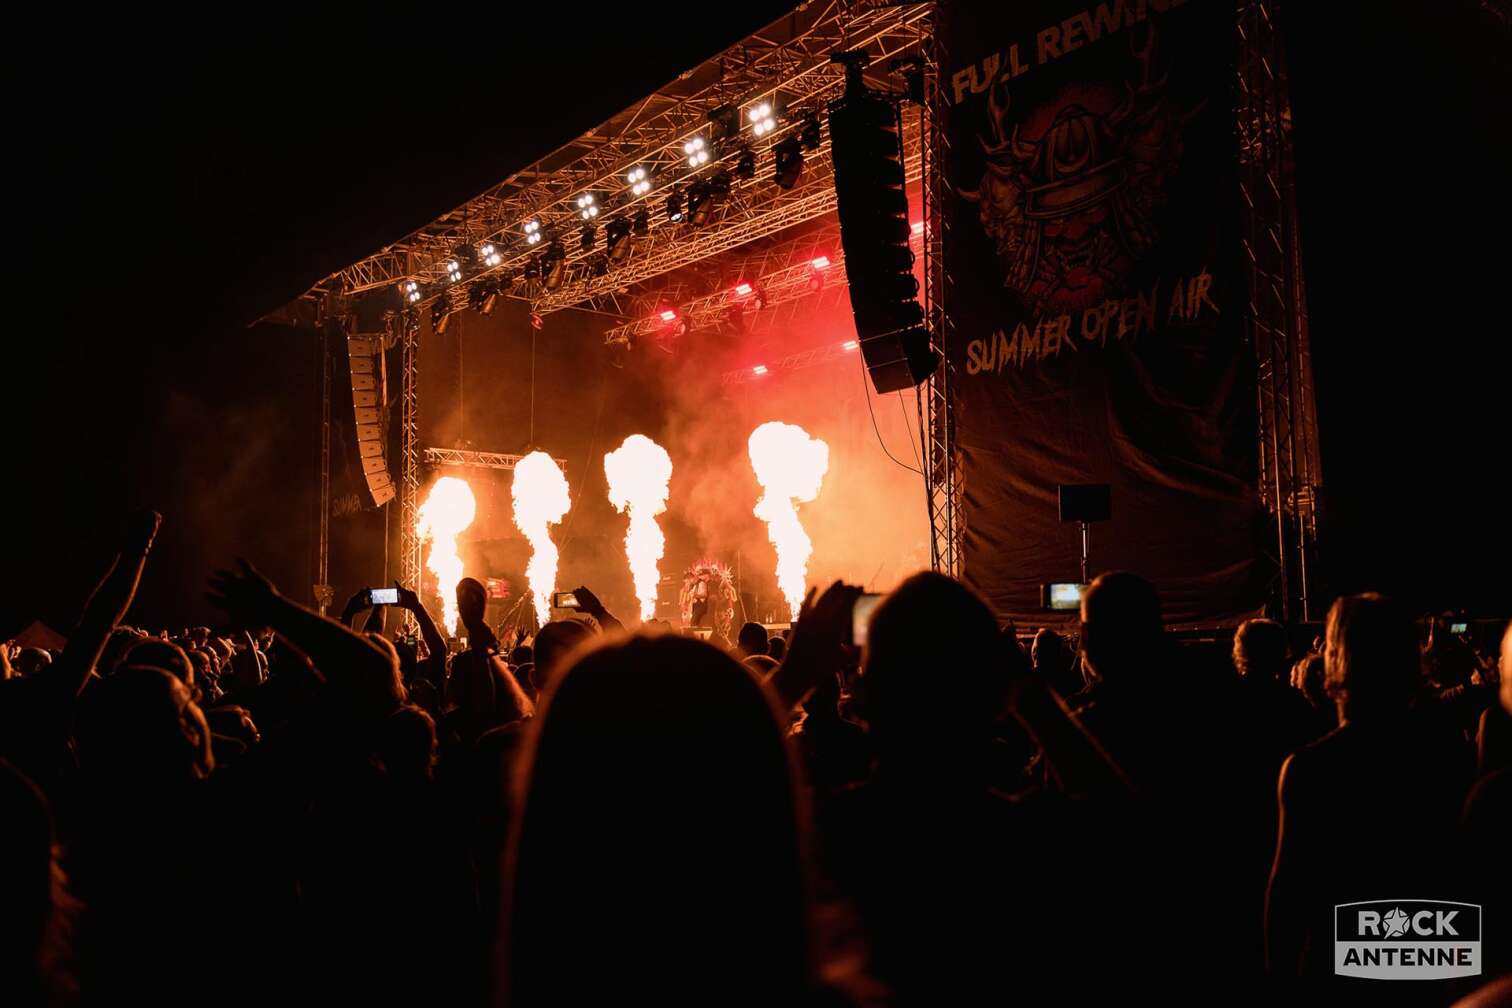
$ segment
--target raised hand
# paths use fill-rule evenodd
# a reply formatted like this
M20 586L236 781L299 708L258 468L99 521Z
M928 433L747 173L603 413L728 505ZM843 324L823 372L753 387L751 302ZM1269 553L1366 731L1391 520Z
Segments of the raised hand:
M770 681L780 700L789 710L801 702L820 680L823 675L836 673L846 661L845 649L850 640L852 609L863 589L837 581L816 597L816 589L810 589L801 608L784 661Z
M410 612L414 612L422 608L422 604L416 592L404 586L397 579L393 584L398 593L398 606Z
M272 583L258 572L244 559L238 558L239 571L217 570L210 580L210 591L205 595L208 601L227 612L233 623L242 627L262 627L270 624L282 598Z

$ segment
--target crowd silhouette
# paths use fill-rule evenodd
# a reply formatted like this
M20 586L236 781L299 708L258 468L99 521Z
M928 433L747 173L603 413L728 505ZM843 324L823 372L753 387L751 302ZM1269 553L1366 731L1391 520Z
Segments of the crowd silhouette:
M449 642L409 586L397 586L420 640L391 640L359 594L336 621L292 601L244 561L208 580L224 623L171 634L125 622L160 520L151 513L134 520L61 650L0 646L0 1001L7 1005L217 1003L860 1005L1076 1004L1116 997L1161 1004L1336 1003L1362 996L1408 1004L1497 1003L1496 978L1512 969L1508 867L1512 845L1512 630L1482 644L1373 593L1338 598L1319 639L1267 619L1249 619L1222 645L1180 642L1163 627L1157 587L1133 573L1105 572L1086 591L1076 639L1044 627L1026 647L965 584L932 572L909 577L875 608L864 648L851 644L853 585L810 592L789 637L748 622L733 642L702 642L653 625L631 634L586 587L575 589L583 615L500 640L484 621L485 589L469 578L455 586L464 634ZM1484 970L1476 979L1385 985L1333 976L1333 905L1356 900L1410 897L1484 904Z

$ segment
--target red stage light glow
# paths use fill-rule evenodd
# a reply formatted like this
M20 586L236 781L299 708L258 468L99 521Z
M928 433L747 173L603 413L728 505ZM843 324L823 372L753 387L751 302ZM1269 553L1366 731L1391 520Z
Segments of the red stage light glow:
M664 321L674 321L677 317L677 313L671 309L660 311L660 318Z
M757 365L752 368L754 374L758 376L765 375L768 373L768 368L764 365Z
M911 226L912 233L917 234L921 234L924 229L924 221L914 221Z
M844 351L853 351L857 349L858 345L857 341L851 340L842 342L841 346Z
M743 296L749 295L752 291L752 286L748 283L742 282L736 285L735 290L736 294Z
M827 269L830 265L829 257L820 255L811 260L811 265L816 269Z

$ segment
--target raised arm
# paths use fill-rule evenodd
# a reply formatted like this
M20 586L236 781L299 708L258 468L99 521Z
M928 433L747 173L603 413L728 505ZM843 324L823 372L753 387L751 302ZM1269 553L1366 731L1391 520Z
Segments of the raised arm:
M100 656L110 635L130 607L149 553L161 522L161 515L152 510L135 517L126 531L120 551L91 596L58 661L48 671L72 697L82 691Z
M1071 714L1057 695L1035 676L1018 676L1011 688L1010 710L1044 752L1046 762L1065 793L1075 797L1133 797L1134 789L1118 765Z
M816 589L810 589L801 607L793 637L782 663L767 681L774 691L783 710L790 711L804 700L824 675L834 675L844 661L843 647L850 639L851 608L862 593L861 588L837 581L816 598Z
M574 590L580 610L594 617L605 633L621 633L625 629L622 623L608 611L594 593L585 587L580 586Z
M272 584L245 561L238 559L239 573L220 569L211 579L208 600L226 611L233 621L243 627L269 626L312 661L319 676L333 688L370 698L377 687L384 685L394 677L390 657L367 639L344 626L282 596Z

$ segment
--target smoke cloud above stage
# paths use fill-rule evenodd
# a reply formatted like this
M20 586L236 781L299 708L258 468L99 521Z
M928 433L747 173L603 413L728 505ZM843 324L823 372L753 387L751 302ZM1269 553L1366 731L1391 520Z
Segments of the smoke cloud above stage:
M666 537L657 616L674 618L682 574L700 559L727 564L736 572L743 603L736 615L781 621L789 610L777 583L777 556L765 523L753 511L763 491L753 471L748 442L757 427L774 421L799 427L828 446L828 469L815 499L798 505L802 527L813 543L805 582L812 587L840 578L882 592L929 564L929 528L921 466L917 407L914 392L879 396L872 390L858 350L841 348L856 337L844 292L791 315L791 322L762 337L724 331L688 332L667 349L647 341L619 358L601 343L605 319L571 311L549 314L540 330L532 329L523 306L506 302L491 316L462 313L440 334L422 331L421 433L425 445L516 453L540 450L561 461L571 490L571 511L550 532L561 554L557 589L590 586L614 611L628 617L641 611L624 549L629 519L611 504L603 458L635 433L665 447L673 465L666 512L657 519ZM478 497L478 517L458 541L467 576L509 582L506 605L527 590L524 573L531 551L513 522L508 473L469 469L467 477ZM782 366L789 354L830 345L837 351L825 363L799 368ZM752 380L724 382L729 372L751 373ZM426 481L455 469L425 474Z

